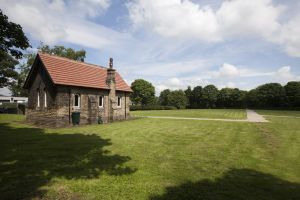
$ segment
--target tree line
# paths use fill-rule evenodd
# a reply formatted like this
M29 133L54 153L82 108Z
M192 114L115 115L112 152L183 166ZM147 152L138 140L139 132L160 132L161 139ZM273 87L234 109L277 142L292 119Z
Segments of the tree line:
M292 81L283 86L278 83L269 83L261 85L256 88L249 91L241 90L237 88L223 88L219 90L215 85L208 85L204 87L198 86L191 88L190 86L185 90L174 90L166 89L160 92L159 98L155 96L155 88L151 83L142 79L137 79L131 84L133 92L131 98L133 105L140 106L141 109L154 107L156 109L160 109L159 105L163 110L165 106L179 109L188 108L247 108L245 107L254 108L272 108L278 109L283 108L296 109L300 109L300 82Z

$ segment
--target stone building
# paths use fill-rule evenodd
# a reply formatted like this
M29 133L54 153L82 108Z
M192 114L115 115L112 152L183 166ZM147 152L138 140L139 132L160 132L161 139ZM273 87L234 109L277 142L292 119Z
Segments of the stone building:
M24 88L28 89L28 104L26 110L26 119L30 122L40 125L44 125L54 127L63 127L72 124L72 112L80 111L80 124L88 124L97 123L99 119L105 123L129 118L129 107L130 103L129 96L132 91L120 75L113 67L113 62L110 58L110 63L108 68L82 62L72 60L65 58L38 52L36 57L25 83Z

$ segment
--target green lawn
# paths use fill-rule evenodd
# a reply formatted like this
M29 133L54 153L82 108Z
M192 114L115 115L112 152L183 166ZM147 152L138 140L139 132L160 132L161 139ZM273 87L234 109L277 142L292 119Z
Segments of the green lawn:
M267 115L282 116L300 117L300 111L292 111L276 110L256 110L256 112L262 115Z
M137 117L140 116L160 116L175 117L179 117L200 118L210 118L231 119L245 119L246 117L246 113L244 109L184 109L180 110L161 110L141 111L137 111L131 112L132 115Z
M300 199L300 124L298 118L288 118L284 120L274 117L266 117L271 123L226 122L186 120L182 122L178 120L163 119L149 119L145 118L104 125L94 125L61 129L43 129L30 126L22 123L23 117L14 115L0 115L0 199L21 199L25 198L44 199L152 199L156 200L175 199L247 199L252 200L267 199Z

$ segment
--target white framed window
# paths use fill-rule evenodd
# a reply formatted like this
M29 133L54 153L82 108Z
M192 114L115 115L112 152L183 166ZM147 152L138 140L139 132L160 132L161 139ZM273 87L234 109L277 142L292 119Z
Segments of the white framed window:
M117 106L120 107L121 107L121 102L122 98L120 97L118 97L117 100Z
M75 94L74 97L74 107L79 108L80 108L80 95L79 94Z
M38 89L37 91L37 106L39 109L40 105L40 93Z
M45 89L44 91L44 106L46 109L47 105L47 94Z
M99 96L99 100L98 105L101 109L103 107L104 101L103 103L104 99L103 96Z

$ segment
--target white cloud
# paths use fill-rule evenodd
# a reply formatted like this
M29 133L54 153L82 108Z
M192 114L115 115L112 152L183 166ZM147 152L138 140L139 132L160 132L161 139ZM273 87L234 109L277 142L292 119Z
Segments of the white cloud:
M224 63L222 67L217 71L210 71L204 70L200 73L194 73L194 76L186 77L173 77L161 82L154 82L154 84L158 93L165 89L169 89L173 90L180 89L185 89L189 86L194 87L199 85L201 86L205 86L212 83L216 85L219 89L224 88L237 88L249 90L254 88L259 84L255 84L255 79L260 85L269 82L278 82L282 84L285 84L290 81L300 81L300 76L292 73L290 66L286 66L282 67L275 71L269 71L263 72L249 69L245 68L240 69L230 64Z
M275 6L271 0L253 0L249 1L241 0L235 0L233 1L224 1L221 6L219 10L217 10L216 15L223 36L239 36L252 35L257 36L268 37L272 35L276 31L277 31L280 25L278 22L279 15L283 12L283 6Z
M205 41L218 41L227 36L245 35L253 35L268 36L278 29L279 24L277 20L280 14L283 10L281 6L274 6L271 0L254 0L248 1L242 0L228 1L224 1L216 12L209 6L202 6L189 0L182 1L180 0L155 0L151 1L145 0L136 0L128 4L130 18L135 26L147 26L149 27L159 34L168 37L173 37L194 38Z
M284 24L279 32L279 34L272 38L272 41L282 45L285 49L285 50L288 54L288 55L296 57L300 57L300 15L299 15L294 18L293 18L286 24Z
M226 85L227 88L235 88L236 86L237 85L233 82L228 82Z
M233 65L226 63L224 63L222 67L218 70L220 71L215 72L215 76L217 77L226 78L232 78L240 75L240 73L238 69L238 68Z
M282 5L276 4L271 0L253 0L249 1L243 0L226 0L222 2L218 8L214 9L208 5L204 6L190 0L154 0L150 1L146 0L135 0L127 4L129 12L129 16L135 28L143 27L147 30L151 30L166 38L186 40L210 42L217 42L232 39L238 37L258 37L270 42L277 44L282 45L289 56L300 57L300 15L291 18L287 21L281 19L287 7Z
M277 70L277 72L275 74L275 79L280 82L285 83L289 81L295 81L300 80L300 76L298 76L294 74L292 74L291 69L291 67L289 66L285 66Z
M127 34L115 31L104 26L96 23L89 19L101 14L110 6L110 0L90 0L70 1L56 0L52 1L42 0L39 1L35 0L2 0L1 6L5 14L8 15L9 19L17 23L21 24L24 29L33 39L44 42L48 44L56 44L60 42L64 42L100 49L111 48L120 45L121 41L129 41L133 39Z
M209 6L202 7L190 1L172 0L154 0L150 1L146 0L135 0L135 1L128 3L129 15L135 27L144 26L144 25L149 27L159 34L166 37L185 38L195 38L206 41L216 41L220 40L218 34L218 30L217 20L213 11Z
M77 1L72 1L71 4L74 5L75 5L75 7L81 10L85 10L86 14L91 17L94 17L98 15L103 11L109 8L110 4L111 4L111 0L79 0Z
M194 73L195 71L200 72L209 67L208 65L208 61L199 59L194 59L196 60L184 61L180 60L176 62L155 62L147 63L127 64L123 64L123 67L133 75L136 76L141 76L141 75L145 77L153 76L162 78L182 76L184 74L190 73Z

